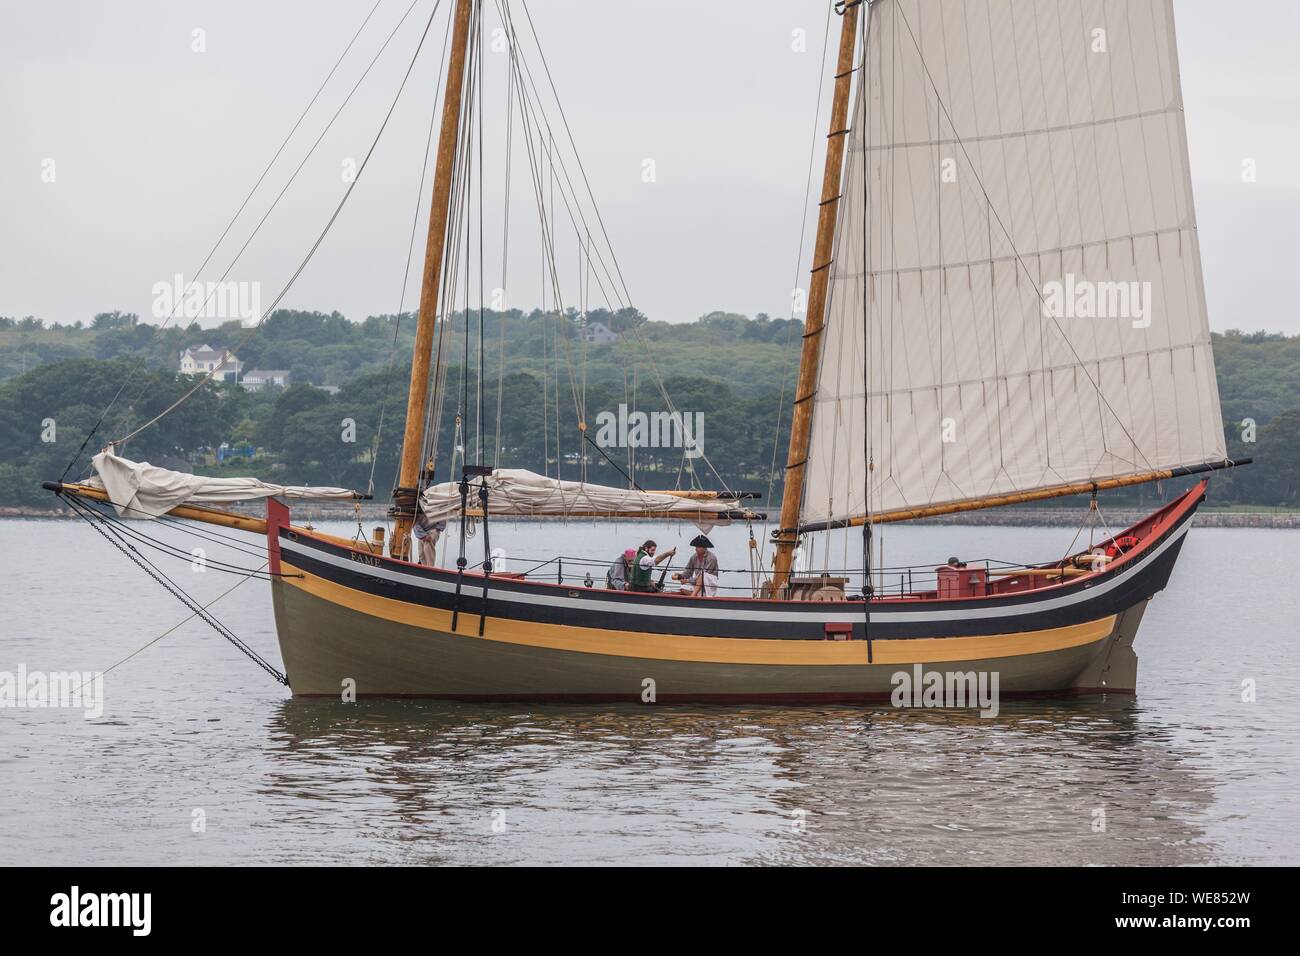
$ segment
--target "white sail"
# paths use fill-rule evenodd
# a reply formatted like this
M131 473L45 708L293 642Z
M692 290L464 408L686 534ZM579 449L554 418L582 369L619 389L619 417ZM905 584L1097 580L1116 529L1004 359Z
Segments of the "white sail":
M269 483L250 477L214 478L178 472L143 462L134 462L106 451L95 455L92 461L99 477L89 479L85 484L103 489L119 515L134 518L156 518L183 504L224 504L271 497L330 499L355 499L356 492L337 487L288 486Z
M706 531L715 525L729 523L729 513L738 509L738 502L730 500L698 500L657 492L648 492L553 478L522 469L496 469L487 477L489 514L508 516L604 515L610 517L629 515L688 519ZM459 516L461 508L459 482L445 482L425 488L421 495L420 509L429 519L438 520ZM478 508L477 488L470 492L469 508Z
M860 70L843 185L804 499L803 522L811 523L1117 476L1224 458L1224 440L1202 281L1171 0L878 0L871 4L864 68Z

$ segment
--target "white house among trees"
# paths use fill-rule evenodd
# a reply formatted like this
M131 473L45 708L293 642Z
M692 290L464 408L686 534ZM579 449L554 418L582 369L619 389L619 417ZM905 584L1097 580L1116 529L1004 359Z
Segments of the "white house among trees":
M238 381L242 365L233 352L225 348L216 349L205 344L195 348L189 348L181 353L179 371L184 374L201 375L212 373L212 378L222 381Z
M582 328L582 338L586 341L593 344L609 344L618 340L620 336L603 323L598 321L591 321Z
M244 388L251 392L257 392L269 387L280 388L287 388L292 382L291 372L287 370L255 370L248 371L243 377L241 383Z

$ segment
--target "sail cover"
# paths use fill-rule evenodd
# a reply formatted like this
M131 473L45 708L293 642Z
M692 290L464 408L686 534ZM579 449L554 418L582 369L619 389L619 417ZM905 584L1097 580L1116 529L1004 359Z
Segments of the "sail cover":
M834 251L802 518L806 524L1201 463L1225 455L1194 216L1171 0L879 0L871 4L863 68L859 72Z
M224 504L270 497L336 499L354 499L355 492L343 488L277 485L252 478L212 478L173 471L143 462L134 462L106 451L95 455L92 460L99 477L87 480L86 485L103 488L118 514L125 517L150 518L159 516L182 504Z
M535 516L590 515L683 518L699 525L705 530L715 525L728 523L738 504L731 500L695 500L664 493L650 492L551 478L523 469L495 469L486 479L488 490L488 513L492 515ZM459 482L446 482L427 487L421 494L421 510L429 519L436 520L459 516L461 507ZM468 504L472 509L478 506L477 491L473 489Z

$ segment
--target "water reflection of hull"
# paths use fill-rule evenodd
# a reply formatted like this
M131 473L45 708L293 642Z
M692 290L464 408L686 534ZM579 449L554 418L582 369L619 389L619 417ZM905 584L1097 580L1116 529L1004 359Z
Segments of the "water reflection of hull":
M995 719L971 711L752 706L731 707L525 706L369 699L354 705L300 699L283 701L268 718L269 794L329 807L335 833L354 835L359 850L390 862L743 863L918 865L1189 865L1213 863L1221 851L1207 836L1203 822L1215 799L1215 780L1193 769L1203 758L1129 697L1085 701L1029 701L1006 705ZM508 828L497 834L491 824L502 811Z
M465 575L393 561L288 526L286 514L270 514L273 566L283 575L272 584L280 646L293 691L297 696L335 696L351 685L359 696L405 696L471 700L614 701L795 702L879 701L890 698L899 670L997 673L1001 696L1125 692L1135 689L1136 659L1131 646L1148 599L1165 586L1203 490L1203 485L1138 526L1142 544L1105 569L1062 584L980 598L872 601L869 631L861 602L830 603L633 595L539 583Z

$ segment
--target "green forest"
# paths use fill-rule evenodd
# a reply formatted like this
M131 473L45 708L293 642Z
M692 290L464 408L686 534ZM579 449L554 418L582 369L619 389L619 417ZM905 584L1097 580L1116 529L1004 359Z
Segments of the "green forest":
M177 373L180 352L199 345L237 349L246 369L288 369L294 382L289 388L250 392L235 384L211 382L119 451L128 458L215 475L251 475L283 483L343 485L386 499L395 477L415 324L411 314L373 316L355 323L340 313L278 311L255 331L234 322L215 328L160 328L126 312L100 313L88 323L48 326L38 318L0 318L0 507L49 508L52 502L41 481L88 475L90 454L148 421L195 386L197 379ZM622 486L632 477L641 487L722 486L778 495L785 457L790 395L802 330L799 320L712 312L692 323L657 322L628 309L587 314L587 326L598 322L619 336L606 344L584 341L584 321L574 314L477 311L450 323L441 347L445 370L441 405L437 480L447 480L455 445L473 462L481 439L486 462ZM1216 478L1213 505L1300 507L1300 337L1234 331L1213 337L1230 456L1255 458L1255 466ZM597 448L594 440L602 411L666 412L665 391L676 408L703 415L705 458L684 458L681 447ZM1136 489L1108 496L1115 502L1145 503L1155 491Z

